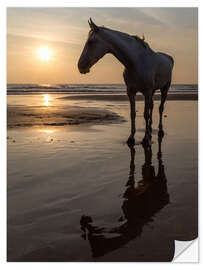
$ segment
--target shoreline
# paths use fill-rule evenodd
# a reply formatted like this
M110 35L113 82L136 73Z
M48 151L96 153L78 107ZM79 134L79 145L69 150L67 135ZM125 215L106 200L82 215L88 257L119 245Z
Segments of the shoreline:
M58 98L60 99L69 100L83 100L90 99L88 100L107 101L128 101L128 96L125 94L83 94L80 94L76 95L70 95ZM167 100L198 100L198 94L192 93L184 94L180 93L180 94L173 93L169 93L167 97ZM140 94L139 93L136 97L136 101L142 101L144 100L144 96ZM160 94L155 94L154 96L154 100L160 100Z

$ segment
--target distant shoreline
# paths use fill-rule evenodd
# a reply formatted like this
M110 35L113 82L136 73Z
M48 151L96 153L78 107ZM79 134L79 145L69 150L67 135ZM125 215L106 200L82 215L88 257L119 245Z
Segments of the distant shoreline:
M86 100L84 99L92 100L111 101L128 101L128 96L125 94L79 94L77 95L68 95L64 97L59 98L61 99L74 100ZM179 94L173 93L169 93L167 99L168 100L198 100L198 94L196 93L186 93L188 94L182 93L177 93ZM136 97L136 101L143 101L144 99L143 95L139 94ZM155 94L154 99L155 100L160 100L160 94Z

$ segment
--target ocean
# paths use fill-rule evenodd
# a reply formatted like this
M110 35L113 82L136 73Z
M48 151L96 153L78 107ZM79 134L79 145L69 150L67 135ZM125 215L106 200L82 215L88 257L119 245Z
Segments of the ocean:
M44 93L55 94L59 93L66 94L103 94L101 93L108 94L121 94L126 92L126 86L123 84L7 84L7 94L10 95L34 94L40 94ZM198 85L196 84L172 84L169 91L175 93L197 93L198 91Z

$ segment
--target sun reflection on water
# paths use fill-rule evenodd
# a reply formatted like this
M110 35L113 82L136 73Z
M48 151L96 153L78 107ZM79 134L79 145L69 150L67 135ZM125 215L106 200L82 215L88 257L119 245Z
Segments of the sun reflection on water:
M44 94L43 97L43 105L46 106L51 106L50 100L51 101L52 100L51 96L48 94Z
M55 132L57 130L51 129L40 129L39 132L46 133L47 134L51 134Z

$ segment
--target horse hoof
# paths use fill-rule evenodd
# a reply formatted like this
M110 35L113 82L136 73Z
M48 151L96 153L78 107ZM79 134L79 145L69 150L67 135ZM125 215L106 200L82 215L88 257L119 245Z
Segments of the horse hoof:
M129 137L126 143L129 145L127 146L134 146L135 144L135 139L131 137Z

